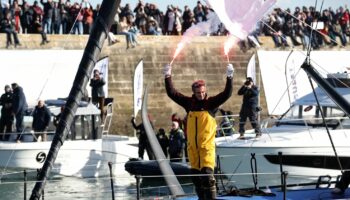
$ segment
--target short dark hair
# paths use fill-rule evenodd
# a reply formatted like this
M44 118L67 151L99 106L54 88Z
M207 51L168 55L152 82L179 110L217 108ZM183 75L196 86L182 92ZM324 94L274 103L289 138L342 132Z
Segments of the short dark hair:
M157 131L161 134L165 134L165 130L162 128L161 128Z
M203 86L207 86L206 85L204 80L195 80L197 81L193 82L192 86L192 90L194 93L195 88L199 88Z
M253 82L254 83L253 79L250 77L248 77L247 76L246 81Z
M18 84L17 83L13 83L10 85L14 88L18 87Z

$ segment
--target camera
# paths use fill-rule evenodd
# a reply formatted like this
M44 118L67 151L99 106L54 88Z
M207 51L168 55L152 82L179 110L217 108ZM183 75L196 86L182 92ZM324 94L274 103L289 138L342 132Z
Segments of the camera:
M248 86L248 84L249 86L251 82L249 80L245 82L244 85Z

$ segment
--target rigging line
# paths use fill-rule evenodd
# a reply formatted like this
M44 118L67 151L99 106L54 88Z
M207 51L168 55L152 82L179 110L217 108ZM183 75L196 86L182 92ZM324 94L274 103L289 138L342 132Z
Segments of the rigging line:
M287 88L287 92L290 106L292 105L291 100L289 89L288 84L287 69L287 65L288 61L294 50L294 47L290 52L286 60L285 65L285 77Z
M72 31L75 26L75 25L77 22L78 17L82 14L81 13L83 6L81 5L77 16L76 17L73 24L72 25L71 29L70 30L67 35L71 34L75 34L73 33L72 32ZM88 2L89 4L91 3L89 2Z
M252 152L250 151L252 148L255 142L259 140L253 140L250 145L249 147L245 152L239 161L236 167L231 174L231 176L227 178L228 180L227 184L225 185L227 186L234 176L238 174L236 173L239 168L241 165L243 161L248 155L248 154Z
M39 101L41 96L45 89L50 77L51 77L52 73L56 67L56 63L54 63L51 68L49 75L46 79L42 88L39 94L37 100L36 98L37 103Z
M273 109L271 113L273 113L277 108L282 101L283 98L287 91L287 90L288 89L284 90L283 94L281 96L278 101L276 105ZM288 88L292 85L293 80L287 85L287 89ZM300 67L299 69L295 75L295 77L298 75L301 69Z
M329 139L331 143L332 148L336 158L342 174L344 173L343 168L338 155L336 149L331 135L329 131L329 128L325 120L324 112L323 111L321 106L317 95L313 84L310 76L308 74L308 77L310 84L311 85L314 96L317 103L317 105L319 108L320 113L322 118L322 121L326 129Z
M310 36L309 38L309 42L307 48L307 53L306 60L309 65L310 63L310 58L311 48L311 44L313 39L312 35L313 37L313 30L315 29L311 28ZM312 19L311 24L312 24L315 18L316 14L315 10L314 12L314 15ZM316 10L318 0L316 0L315 3L314 9ZM317 28L318 23L316 21L316 27L314 28Z
M317 66L318 67L323 70L324 73L330 76L338 81L340 82L338 83L341 83L344 87L345 85L347 89L349 86L350 85L348 85L343 81L339 78L338 79L335 75L331 74L328 70L327 72L327 69L326 69L317 63L316 63L313 61Z
M311 45L314 38L313 36L314 34L314 30L312 27L310 34L310 40L308 45L307 54L307 63L310 64L310 60L311 46L313 45ZM318 21L318 15L317 17L316 12L317 4L318 0L315 1L314 14L311 24L315 21L316 25L315 28L317 31ZM323 7L324 0L322 0L322 3L320 7L320 11L319 13L323 12L322 11L322 7Z

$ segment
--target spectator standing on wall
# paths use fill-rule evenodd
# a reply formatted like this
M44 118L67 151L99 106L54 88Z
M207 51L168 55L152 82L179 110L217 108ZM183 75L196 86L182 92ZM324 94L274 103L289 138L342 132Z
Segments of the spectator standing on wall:
M47 141L47 132L51 118L51 113L47 107L45 105L43 100L39 100L38 103L33 112L33 117L32 128L34 131L35 132L40 132L35 134L38 137L34 138L34 141L40 141L39 138L40 137L41 137L41 141Z
M12 102L13 94L11 89L9 85L6 85L5 88L5 92L0 98L0 105L2 106L1 110L0 127L0 134L5 133L11 133L12 131L12 127L14 119L14 117L12 113ZM6 134L1 136L4 136L0 138L3 140L8 140L10 135Z
M33 13L33 20L37 18L38 15L40 19L41 22L42 20L43 11L42 8L38 5L38 1L34 1L34 3L32 7Z
M23 88L21 87L16 83L12 83L11 85L13 92L12 111L16 119L16 130L18 134L17 137L17 142L20 142L22 132L24 128L23 120L26 109L27 111L28 106L25 95L23 91Z
M26 33L32 33L33 30L32 29L33 16L34 12L32 8L31 8L27 2L24 2L23 5L23 14L21 15L21 19L22 33L28 34Z
M84 13L83 19L84 25L84 34L90 34L91 30L92 30L93 22L94 21L93 18L93 10L92 5L88 4L84 9L83 13Z
M74 3L74 4L70 9L70 13L72 17L72 21L76 23L72 24L71 34L79 34L79 35L83 34L83 11L78 3Z
M52 33L57 34L61 33L60 32L61 22L61 12L59 6L60 4L58 2L54 2L53 6L52 17Z
M18 5L18 1L13 1L13 5L11 9L11 13L12 13L14 21L14 26L15 30L17 33L21 33L22 31L21 23L20 22L20 18L22 14L22 8Z
M182 26L182 34L189 28L196 23L193 12L192 12L190 8L186 5L184 8L184 11L182 17L183 21Z
M40 0L40 2L43 6L43 21L42 19L44 30L42 30L46 33L51 34L52 30L52 18L53 14L54 2L51 0L47 0L47 2L44 2L44 0Z

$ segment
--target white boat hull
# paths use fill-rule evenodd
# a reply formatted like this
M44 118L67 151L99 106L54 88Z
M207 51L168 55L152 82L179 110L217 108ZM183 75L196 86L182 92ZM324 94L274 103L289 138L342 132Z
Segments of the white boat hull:
M65 176L88 177L92 177L105 176L110 174L108 163L111 162L114 175L126 174L127 173L124 169L124 165L130 158L134 158L138 156L137 138L117 137L109 136L104 139L90 140L85 140L65 141L58 154L52 169L52 173ZM34 172L42 167L51 145L51 142L24 142L20 143L8 142L0 142L0 167L7 170L20 169L29 171L33 170Z
M330 165L339 167L338 163L334 159L335 155L327 134L324 129L311 129L306 132L300 129L288 132L264 134L261 138L256 139L253 134L247 136L246 140L237 139L238 136L233 136L217 139L216 144L216 152L220 159L220 169L223 174L237 185L250 187L253 186L253 182L251 166L255 168L254 161L251 165L251 155L254 154L257 162L258 186L281 185L281 170L278 159L279 152L283 154L283 159L289 156L292 160L288 161L289 164L282 165L283 171L288 172L288 176L287 183L291 184L295 183L301 178L303 179L308 178L314 180L323 175L329 175L333 177L337 176L341 174L340 170L323 167L331 163L323 163L328 160L322 157L333 157L333 163ZM350 138L345 130L332 130L332 137L339 157L346 157L350 158L350 147L348 146ZM308 163L307 167L303 165L304 160L297 158L306 158ZM286 159L282 162L286 163Z

